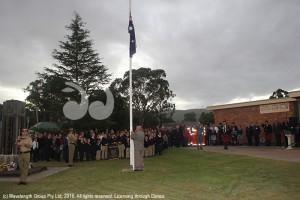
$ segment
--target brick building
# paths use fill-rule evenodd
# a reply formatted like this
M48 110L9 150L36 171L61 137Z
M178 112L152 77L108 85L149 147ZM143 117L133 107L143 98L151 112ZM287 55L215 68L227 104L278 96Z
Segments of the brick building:
M289 97L278 98L240 103L211 106L207 107L207 111L212 111L214 114L214 119L216 124L225 121L230 124L234 121L236 125L241 125L244 131L247 126L255 122L258 122L258 124L263 124L267 119L270 124L274 123L276 119L280 122L283 122L287 117L294 120L297 123L299 123L300 103L300 91L293 91L289 93Z

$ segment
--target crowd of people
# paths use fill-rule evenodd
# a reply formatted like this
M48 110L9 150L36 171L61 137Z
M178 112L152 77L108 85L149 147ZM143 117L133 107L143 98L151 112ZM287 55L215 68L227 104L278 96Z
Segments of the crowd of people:
M233 122L230 124L224 121L217 126L213 124L209 125L203 125L203 137L205 141L205 145L224 145L224 149L228 149L228 145L239 146L246 144L250 146L255 146L264 145L269 146L272 144L288 147L288 143L287 139L284 135L284 130L289 131L294 134L295 140L295 145L299 146L300 142L299 124L292 123L287 119L281 123L277 121L270 123L267 121L260 125L256 122L251 124L243 129L242 125L237 125ZM118 159L130 158L130 135L128 130L110 130L100 131L96 130L82 131L74 134L76 138L74 155L73 159L76 163L78 161L101 160L109 159L109 146L115 146L118 150ZM197 123L195 126L177 125L166 127L157 127L153 129L145 129L144 132L145 135L144 146L145 157L157 155L162 155L163 150L169 147L173 147L188 146L188 135L192 132L193 128L197 130ZM32 162L56 160L59 161L62 159L67 162L69 158L68 151L68 147L69 143L67 133L50 134L45 132L36 134L32 136L33 144L31 155Z
M190 137L195 130L198 150L203 150L202 146L204 137L205 145L224 145L224 149L228 149L228 145L242 145L245 134L248 146L264 144L271 147L274 137L276 146L282 146L284 141L284 148L289 145L300 146L300 124L287 119L281 123L277 120L272 124L267 121L260 125L256 122L246 127L244 132L241 125L236 126L233 121L230 126L225 120L217 126L211 123L210 127L199 122L191 126L181 125L183 126L161 127L158 126L154 129L148 129L142 130L142 126L137 126L136 131L130 134L127 130L120 130L115 132L113 129L109 130L108 129L102 132L97 130L82 131L78 133L71 127L66 133L50 134L46 132L28 135L27 129L22 129L21 135L17 138L17 144L19 151L20 180L19 185L26 185L29 161L37 162L38 161L63 160L68 163L70 167L73 166L73 162L78 162L94 160L104 160L109 159L109 147L115 147L119 159L130 158L130 139L134 140L134 156L135 158L134 171L144 171L143 157L147 157L157 155L162 155L163 150L172 147L188 146ZM288 143L287 134L292 134L294 139L293 144ZM281 138L285 138L283 142Z
M104 131L100 131L96 130L82 131L78 133L74 131L76 139L75 140L75 149L73 158L74 162L80 161L101 160L109 159L109 147L113 146L118 148L118 159L130 158L130 135L128 130L120 130L116 131L107 129ZM63 160L68 163L69 157L69 148L70 142L68 136L68 132L64 133L52 134L46 132L42 133L32 134L33 145L31 153L31 159L33 162L54 160L59 161ZM180 146L180 138L179 136L180 132L175 128L171 129L174 134L170 134L170 129L164 127L157 127L154 129L145 129L144 132L145 135L144 144L145 157L157 155L162 155L163 150L171 146Z
M292 121L291 122L288 118L283 122L280 123L277 119L273 123L269 123L267 119L262 125L257 122L250 124L243 130L242 125L237 125L233 122L229 125L225 120L217 126L213 124L209 126L205 126L205 145L224 145L224 149L228 149L228 145L238 145L240 146L245 143L249 146L256 146L263 145L270 146L273 144L277 146L286 147L288 146L288 139L285 135L286 131L293 135L294 141L292 145L296 146L300 146L300 133L299 124Z

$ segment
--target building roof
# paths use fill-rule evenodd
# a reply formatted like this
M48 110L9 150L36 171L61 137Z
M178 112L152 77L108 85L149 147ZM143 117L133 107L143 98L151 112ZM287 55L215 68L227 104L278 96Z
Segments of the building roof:
M207 110L211 111L225 109L243 107L252 106L263 105L281 103L283 103L295 101L297 100L295 99L300 97L300 91L291 91L293 92L289 92L289 97L278 98L262 100L246 102L230 104L226 104L222 105L211 106L207 107Z
M289 97L294 98L300 98L300 91L292 91L288 93Z

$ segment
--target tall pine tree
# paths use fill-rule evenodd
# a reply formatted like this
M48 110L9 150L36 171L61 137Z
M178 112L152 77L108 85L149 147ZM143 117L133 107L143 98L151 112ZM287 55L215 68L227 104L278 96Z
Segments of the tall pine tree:
M84 23L78 13L75 12L75 18L69 26L65 26L67 30L71 31L71 35L66 35L67 41L60 41L59 43L60 50L55 49L52 54L53 58L58 62L53 65L55 68L45 68L45 73L39 75L44 76L53 75L78 84L84 89L87 94L91 94L95 90L101 89L103 85L108 83L111 75L107 73L107 69L102 63L98 53L92 49L93 41L89 39L89 31L84 28Z
M70 35L65 35L66 41L59 41L59 48L54 50L52 54L53 57L56 61L51 68L44 68L44 72L40 73L37 73L38 77L36 81L31 82L25 90L30 93L26 100L45 113L42 119L43 120L61 121L63 117L62 108L65 103L70 99L80 102L80 96L77 92L67 93L63 93L62 89L66 88L65 82L74 82L83 88L88 95L95 93L110 81L111 74L107 72L108 70L102 63L98 53L93 48L93 42L89 37L89 31L84 28L85 23L76 11L74 14L75 18L71 22L70 26L66 26L66 30L70 31Z

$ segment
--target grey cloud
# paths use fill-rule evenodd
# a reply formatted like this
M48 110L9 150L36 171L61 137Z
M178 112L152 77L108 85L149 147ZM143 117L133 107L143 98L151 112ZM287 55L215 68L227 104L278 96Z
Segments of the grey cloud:
M166 72L171 88L177 96L174 100L178 108L193 108L218 104L223 104L239 98L249 99L258 96L270 95L272 91L281 88L287 90L300 89L299 72L300 59L299 55L300 9L300 2L296 0L283 1L279 0L230 0L226 1L216 0L209 1L205 0L154 0L150 1L142 0L132 0L132 12L136 33L138 50L133 59L136 68L141 67L163 68ZM121 0L109 1L44 1L31 0L27 1L0 1L0 24L1 28L0 37L0 86L20 88L25 87L36 78L34 72L42 71L43 67L49 67L55 62L51 56L53 49L58 47L58 41L63 40L67 32L64 27L70 24L74 10L80 14L94 42L94 47L103 59L103 63L109 68L109 72L118 76L128 70L128 48L129 36L127 32L128 20L128 1ZM0 100L5 100L5 94L1 94Z

